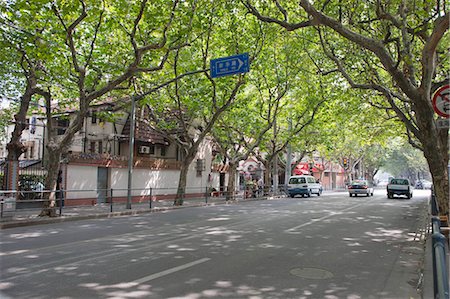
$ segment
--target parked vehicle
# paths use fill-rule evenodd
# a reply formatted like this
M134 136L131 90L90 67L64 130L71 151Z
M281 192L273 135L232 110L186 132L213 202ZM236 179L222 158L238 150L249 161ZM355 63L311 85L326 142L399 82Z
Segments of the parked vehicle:
M432 184L433 186L432 182L431 182L427 180L424 180L422 181L423 189L432 189Z
M412 198L413 193L412 188L408 179L399 178L395 178L390 180L389 184L387 186L387 197L390 199L394 198L394 195L403 195L407 197L408 199Z
M421 189L425 188L423 186L423 182L421 181L417 181L415 184L414 188L417 189Z
M294 176L291 176L288 183L288 193L290 197L295 197L296 195L300 195L309 197L313 194L321 195L322 191L322 187L320 183L316 181L316 180L313 176L303 175L298 175Z
M354 180L347 187L349 194L350 197L360 195L373 196L374 192L374 189L372 185L366 180Z

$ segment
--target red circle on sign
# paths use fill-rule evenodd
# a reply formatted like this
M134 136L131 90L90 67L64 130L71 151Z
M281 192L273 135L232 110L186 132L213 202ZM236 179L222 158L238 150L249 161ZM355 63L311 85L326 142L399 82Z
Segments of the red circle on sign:
M444 117L445 118L449 118L450 116L450 85L444 85L437 90L434 95L432 101L433 108L436 113L440 116Z

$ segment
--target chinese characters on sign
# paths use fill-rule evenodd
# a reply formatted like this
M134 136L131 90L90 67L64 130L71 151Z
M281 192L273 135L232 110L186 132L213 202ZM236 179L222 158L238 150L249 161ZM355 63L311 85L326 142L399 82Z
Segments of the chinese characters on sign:
M249 71L249 53L244 53L242 54L210 60L210 65L211 77L213 78L225 76L240 73L244 73Z

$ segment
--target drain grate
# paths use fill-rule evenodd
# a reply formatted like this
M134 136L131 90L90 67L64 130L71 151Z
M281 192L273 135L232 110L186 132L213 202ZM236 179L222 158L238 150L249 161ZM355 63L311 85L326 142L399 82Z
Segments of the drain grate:
M326 270L317 268L295 268L291 270L290 269L290 274L303 278L310 279L315 279L319 280L324 279L329 279L335 276L330 272Z

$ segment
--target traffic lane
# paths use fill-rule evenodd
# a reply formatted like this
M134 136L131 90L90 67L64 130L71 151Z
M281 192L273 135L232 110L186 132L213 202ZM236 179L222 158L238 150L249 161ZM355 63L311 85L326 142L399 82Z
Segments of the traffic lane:
M107 236L113 228L116 235L126 234L131 231L136 232L140 230L146 231L149 227L156 228L167 227L180 224L194 223L203 219L208 219L217 212L217 208L212 210L202 207L183 209L183 212L172 210L144 215L118 217L102 219L91 219L73 222L75 223L66 222L28 227L20 227L3 231L0 243L3 251L10 251L20 249L34 248L38 246L56 246L64 243L68 243L99 238ZM341 192L326 192L320 197L316 199L332 198L337 195L339 199L344 194ZM243 213L251 213L246 211L248 205L250 208L255 202L241 202L237 210ZM290 211L281 205L279 211L283 213L289 213ZM235 212L227 216L226 211L223 217L234 217ZM257 205L264 206L264 202L256 202ZM304 200L315 200L316 196ZM197 209L202 209L202 213L198 213ZM296 196L295 200L302 199Z
M210 219L214 219L219 211L220 217L236 221L240 214L251 214L254 204L264 207L268 201L260 201L256 202L240 202L237 207L233 204L222 209L222 205L215 206L211 209L207 207L200 207L177 210L170 210L163 212L132 216L128 216L109 218L83 220L74 222L66 222L26 227L20 227L4 230L0 242L2 250L8 252L19 250L26 250L30 248L58 246L65 244L69 244L73 242L88 241L92 239L107 238L114 231L114 236L121 235L125 237L129 234L133 235L142 232L147 233L148 229L154 230L170 230L172 226L193 224ZM272 213L273 211L289 215L299 211L291 211L280 202L278 207L274 207L269 204ZM312 196L309 200L321 199L330 197L329 193L321 197ZM341 192L337 193L331 193L331 200L333 195L343 196ZM297 197L293 200L299 200L302 198ZM286 203L289 205L297 201ZM196 209L200 209L201 213ZM346 205L345 201L342 204Z
M292 287L293 283L299 285L296 277L294 283L288 278L302 276L305 268L300 267L292 268L292 261L300 261L303 256L314 257L314 253L308 253L308 248L314 247L326 248L322 245L316 245L310 240L321 239L316 236L312 238L307 235L302 238L281 237L279 241L277 236L283 236L280 230L291 234L299 227L290 227L291 230L273 225L273 221L281 224L280 218L292 220L296 211L302 210L304 206L311 207L322 202L322 207L333 203L341 206L345 203L355 206L354 202L346 200L337 202L335 198L322 197L312 201L292 199L269 202L261 202L258 209L246 206L220 208L216 217L208 218L208 222L199 227L197 223L193 226L186 225L185 229L192 230L191 234L183 236L176 233L179 227L169 233L179 237L175 240L168 240L151 246L156 247L155 252L147 252L150 245L141 243L125 238L117 238L116 243L109 245L125 248L112 255L103 254L94 259L83 261L81 256L78 264L70 264L64 263L65 267L52 267L46 272L64 271L54 277L55 281L66 276L83 276L79 272L82 268L85 273L97 273L95 281L85 282L79 281L76 288L71 291L76 293L83 291L82 297L93 295L98 296L108 296L115 292L129 291L130 286L135 286L136 281L142 282L140 294L151 292L153 296L158 296L167 297L166 290L173 290L175 296L183 293L183 286L188 286L186 291L192 291L192 283L202 289L200 281L206 282L206 289L198 292L202 294L212 287L215 292L245 296L246 291L252 293L259 292L271 296L289 298L289 294L298 294L301 288ZM221 269L215 281L207 280L201 276L188 282L172 285L171 281L181 281L175 277L184 271L195 270L195 274L205 266L208 279L212 276L211 267L212 263L219 264L212 269ZM262 281L265 277L269 280L265 286L246 287L245 281L253 280ZM256 220L238 223L230 221L235 214ZM304 214L297 219L310 223L318 218L308 218ZM158 281L153 289L148 286L149 281L142 277ZM320 268L311 268L321 275L327 271ZM71 285L56 289L64 294ZM291 269L288 277L281 280L275 278L286 276L287 269ZM211 222L222 223L225 225L208 226ZM51 273L46 273L47 278L39 283L45 284ZM285 213L281 213L279 207L284 206ZM132 219L142 224L143 219ZM298 246L292 240L301 240ZM316 208L311 208L311 212L317 213ZM247 273L249 269L253 270L251 274ZM183 273L181 280L186 279ZM64 286L64 278L60 285ZM323 217L330 212L324 212ZM307 243L312 245L303 247ZM110 273L114 273L113 280ZM165 276L172 277L166 280ZM303 230L308 227L303 225ZM327 235L325 239L331 239ZM131 272L129 266L133 267ZM230 212L227 208L232 208Z
M215 219L217 220L224 219L224 217L220 217L222 218ZM280 214L275 210L274 213L276 214ZM269 247L271 246L265 245L262 246L265 247ZM220 230L219 233L220 235ZM265 214L267 214L266 212ZM174 246L173 244L172 246Z
M170 226L189 223L195 223L199 217L209 218L208 213L217 213L199 206L195 208L182 208L178 210L170 210L146 214L120 216L116 216L111 218L89 219L70 222L66 222L20 227L3 230L0 242L3 250L10 251L18 247L21 249L34 248L38 246L56 246L65 243L77 242L100 238L110 235L112 230L114 230L114 235L125 235L130 232L135 233L139 233L139 231L146 231L150 228L170 228ZM196 209L204 209L200 215Z
M73 241L68 243L37 248L32 252L7 254L9 265L5 263L3 278L8 278L3 283L7 291L19 297L31 298L35 296L53 297L62 296L68 293L72 296L87 297L109 296L110 289L121 289L124 279L126 287L134 286L134 281L148 276L149 271L148 262L152 273L164 273L169 269L178 269L184 265L188 265L198 260L191 257L195 247L189 247L177 244L192 238L199 238L205 235L220 235L234 227L245 226L245 222L251 222L253 218L244 217L241 221L232 221L225 231L221 224L216 224L230 219L227 209L210 208L214 212L212 217L207 217L202 225L185 223L181 225L172 224L168 227L152 228L135 232L117 235L112 230L108 236L81 242ZM246 215L252 212L253 208L246 206L240 206L236 212ZM153 220L131 218L132 222L141 224ZM41 287L49 283L53 284L51 290ZM180 216L184 213L174 213L174 215ZM24 280L27 287L23 288ZM33 235L30 231L26 235ZM148 294L145 290L141 294ZM133 282L127 279L134 278ZM115 226L107 224L110 228ZM74 230L79 230L80 225ZM201 212L202 217L206 216ZM90 228L95 229L95 225ZM91 280L92 275L95 279Z
M214 230L215 225L220 226L220 221L227 220L236 226L252 220L232 215L241 213L248 214L254 208L243 205L231 214L225 209L219 207L187 209L179 210L163 214L153 214L137 217L123 217L106 220L100 219L85 221L63 223L32 227L9 229L2 236L2 263L4 267L21 268L15 264L24 262L23 256L38 261L26 268L31 272L46 265L51 266L56 263L69 263L80 260L90 261L99 257L107 257L117 255L117 248L124 248L128 250L135 248L150 246L164 246L174 241L192 237L199 226L204 230Z
M345 228L343 236L334 233L335 223L323 227L311 222L316 219L299 219L308 221L301 223L303 231L312 227L319 231L290 236L285 236L286 231L292 235L291 228L286 229L279 218L271 216L270 211L265 211L265 221L250 224L238 231L222 230L216 233L220 238L205 238L207 249L202 255L211 258L208 262L198 266L194 275L187 279L184 273L173 273L167 285L165 281L160 281L161 298L179 297L188 298L204 298L210 296L237 298L245 298L249 296L260 296L264 298L297 298L301 296L312 298L323 298L327 296L366 298L414 298L419 254L414 246L416 243L405 245L411 224L415 223L414 210L408 212L398 203L385 203L387 210L407 213L412 212L406 224L401 221L399 225L382 221L391 227L396 226L396 230L374 227L365 228L360 240L353 239L355 234ZM335 211L334 215L321 216L324 223L341 215L345 218L361 220L347 211ZM389 218L390 214L382 209L378 209L383 215L366 213L368 218L377 221L384 217ZM190 240L188 244L172 246L191 248L197 246ZM374 206L368 204L362 211L373 210ZM355 249L356 242L360 242L361 249ZM218 245L212 251L210 244ZM199 271L208 275L199 275ZM424 203L417 200L418 205ZM201 252L201 246L196 252ZM276 210L275 215L281 214Z
M427 200L419 196L412 200L387 200L383 197L373 201L366 201L363 205L342 215L338 215L316 222L314 226L303 226L299 229L295 228L288 230L310 240L307 247L313 249L308 256L308 263L325 266L330 265L330 269L335 269L339 275L335 277L335 283L341 287L349 286L349 289L334 293L340 298L349 295L350 290L366 299L371 295L377 298L409 298L408 295L416 298L415 287L418 283L418 274L423 252L423 238L426 216ZM323 291L331 292L334 288L327 289L325 284ZM332 226L332 233L327 232ZM353 200L357 204L362 202ZM309 251L305 247L302 251Z
M267 221L247 230L251 233L241 232L246 236L241 239L239 254L227 250L212 259L210 269L220 268L220 273L209 273L209 287L193 293L192 285L183 292L180 285L171 295L175 297L201 297L211 293L216 296L241 298L252 295L268 298L324 298L329 295L338 298L418 298L416 290L422 245L416 235L418 215L426 203L426 199L411 201L407 207L400 201L388 203L380 197L381 209L375 200L362 203L353 211L337 211L333 215L323 216L320 222L315 222L311 219L296 226L283 230ZM302 224L301 231L293 237L287 237L282 232L288 232L292 235ZM348 225L336 226L341 222L349 222L356 230L349 229ZM183 281L183 276L175 276L173 281Z

